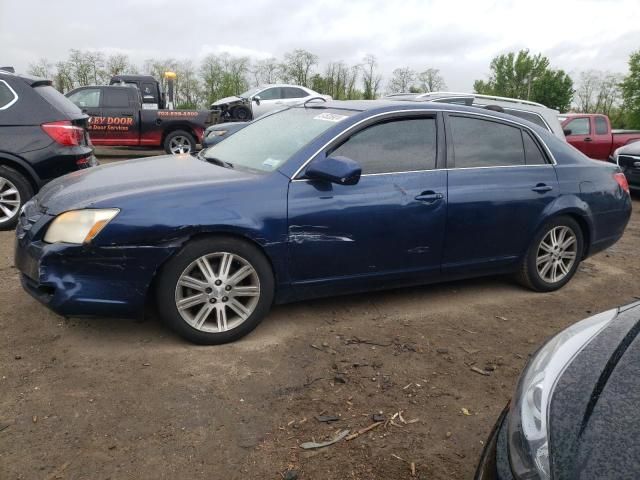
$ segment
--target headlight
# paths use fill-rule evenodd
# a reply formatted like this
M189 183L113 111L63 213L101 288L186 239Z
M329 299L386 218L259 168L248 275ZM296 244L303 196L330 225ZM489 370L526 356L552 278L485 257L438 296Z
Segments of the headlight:
M509 452L511 467L516 478L546 480L550 479L548 424L550 403L557 380L575 357L604 327L616 317L618 310L610 310L578 322L552 338L534 354L521 376L508 418Z
M60 242L76 244L90 243L111 220L119 213L119 209L88 209L82 210L70 211L63 213L56 217L49 227L44 238L45 243L55 243Z
M227 132L226 130L211 130L207 136L224 136Z

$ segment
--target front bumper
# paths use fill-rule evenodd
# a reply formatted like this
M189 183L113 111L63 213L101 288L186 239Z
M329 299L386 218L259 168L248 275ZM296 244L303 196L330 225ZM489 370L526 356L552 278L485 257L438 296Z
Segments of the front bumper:
M88 315L135 317L143 313L150 286L157 270L176 250L177 246L102 246L59 244L46 244L37 237L52 218L43 215L31 225L23 212L18 228L15 249L15 265L22 274L22 287L36 299L57 313L65 316Z
M483 450L474 478L476 480L514 480L511 470L508 458L507 419L510 406L511 405L507 404L491 432Z

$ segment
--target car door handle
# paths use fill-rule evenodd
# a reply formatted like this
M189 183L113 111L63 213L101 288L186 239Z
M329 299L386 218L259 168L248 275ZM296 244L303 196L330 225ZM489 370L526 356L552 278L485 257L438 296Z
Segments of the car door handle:
M415 197L415 200L423 202L427 204L432 204L444 198L444 194L431 191L425 191Z
M539 193L545 193L550 191L554 189L552 188L554 187L541 183L536 185L536 186L532 188L532 191Z
M582 141L587 142L592 142L592 138L591 137L587 137Z
M133 113L129 112L121 112L121 115L125 117L132 117L133 115Z

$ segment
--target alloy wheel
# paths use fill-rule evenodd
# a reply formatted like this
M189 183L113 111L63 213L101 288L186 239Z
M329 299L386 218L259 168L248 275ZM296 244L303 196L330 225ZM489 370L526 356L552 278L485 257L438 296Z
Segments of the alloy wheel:
M186 154L191 152L191 146L190 139L187 137L178 135L172 138L169 142L169 149L172 154Z
M247 320L256 308L260 297L260 284L258 275L254 267L246 260L238 255L225 252L219 252L200 257L189 265L180 276L175 291L175 303L181 317L192 327L200 331L218 333L234 329Z
M20 193L14 184L7 179L0 177L0 224L9 221L17 215L19 211L21 202Z
M536 260L536 265L538 274L545 282L553 284L562 281L571 271L577 258L577 250L578 244L576 236L572 229L566 226L556 226L547 232L540 243L538 249Z

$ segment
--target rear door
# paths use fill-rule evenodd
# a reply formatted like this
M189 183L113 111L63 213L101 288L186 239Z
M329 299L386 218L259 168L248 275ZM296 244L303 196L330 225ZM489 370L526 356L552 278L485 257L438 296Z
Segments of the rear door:
M592 117L592 130L593 134L591 135L592 141L590 146L592 153L591 158L594 158L602 160L607 160L612 152L611 153L612 143L612 135L611 133L608 119L603 115L597 115Z
M102 97L102 123L104 127L105 144L139 146L139 134L140 130L139 121L138 108L140 104L138 97L139 94L137 89L132 87L108 87L104 89Z
M283 103L285 105L292 105L297 104L303 101L307 98L312 98L307 92L300 88L296 87L282 87Z
M404 282L439 275L446 214L446 170L437 168L438 148L444 158L443 146L437 142L438 123L434 113L416 116L387 118L368 125L339 140L319 156L344 156L358 162L363 170L359 184L349 186L302 179L293 179L289 191L289 240L292 259L292 275L299 290L309 289L316 294L372 288L383 282Z
M443 258L443 272L451 274L468 274L474 271L485 272L489 269L511 266L527 249L548 204L557 197L559 187L554 167L535 135L516 125L484 117L450 113L447 117L447 154L448 188L447 230Z
M101 124L101 119L102 115L101 110L102 88L96 87L79 89L66 97L84 113L89 115L87 132L88 131L91 141L97 145L101 145L106 137L105 130Z

